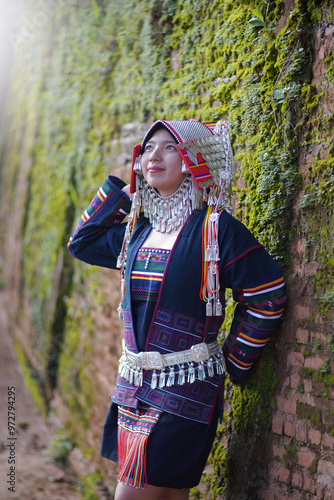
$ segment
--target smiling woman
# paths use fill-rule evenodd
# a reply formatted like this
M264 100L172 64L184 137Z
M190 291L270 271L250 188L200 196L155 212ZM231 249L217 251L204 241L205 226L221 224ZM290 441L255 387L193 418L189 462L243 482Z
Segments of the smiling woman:
M185 178L186 174L181 171L182 165L182 158L176 146L176 141L170 133L164 127L155 132L145 145L141 160L141 164L143 175L145 179L151 187L155 188L162 197L167 197L175 193Z
M284 281L280 270L268 254L243 225L230 215L230 187L233 165L228 124L223 122L206 124L195 121L171 121L159 120L149 129L141 145L134 147L131 184L126 186L122 180L109 176L82 217L68 247L73 256L91 264L121 269L120 304L119 310L124 326L123 348L116 385L104 428L101 451L103 457L119 462L119 483L116 490L115 500L187 500L189 489L199 483L215 436L218 419L222 412L225 373L235 380L243 380L273 332L284 310ZM231 330L222 347L217 342L218 332L224 320L225 287L231 288L237 305ZM121 223L129 212L128 223Z

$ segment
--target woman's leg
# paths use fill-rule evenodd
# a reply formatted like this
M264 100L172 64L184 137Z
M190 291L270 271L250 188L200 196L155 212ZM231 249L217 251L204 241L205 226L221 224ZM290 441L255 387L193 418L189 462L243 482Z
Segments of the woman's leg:
M165 488L148 485L147 489L139 489L129 485L125 485L119 482L116 489L115 496L115 500L188 500L189 494L189 489L183 489Z
M168 488L164 488L159 500L188 500L189 496L189 489L182 489Z

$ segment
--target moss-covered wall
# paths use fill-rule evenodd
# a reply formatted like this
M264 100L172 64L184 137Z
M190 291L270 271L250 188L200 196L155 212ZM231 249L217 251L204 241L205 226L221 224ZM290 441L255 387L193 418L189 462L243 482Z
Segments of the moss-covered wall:
M97 458L101 428L117 365L120 330L116 317L117 297L117 276L75 262L66 251L66 242L78 216L110 170L128 180L132 146L140 139L143 129L156 118L214 120L229 119L237 168L234 206L236 216L242 220L284 268L297 306L304 308L298 270L308 265L307 279L312 291L312 310L320 312L323 323L322 334L328 369L320 371L325 392L331 385L333 338L330 311L333 307L333 103L333 44L323 42L322 31L333 27L334 10L330 0L315 1L173 0L56 1L52 4L33 4L19 13L16 31L10 35L15 54L11 90L7 100L7 113L2 130L1 153L1 191L3 276L11 300L9 310L13 322L22 326L20 359L26 359L47 408L57 412L76 444L108 475L106 465ZM284 368L277 363L285 345L290 353L297 341L286 333L295 327L314 330L314 316L297 325L287 320L278 338L278 352L272 342L248 383L227 388L226 414L210 459L212 467L194 497L222 498L270 498L265 493L273 481L268 464L275 454L272 447L272 417L277 410L276 397L284 383ZM308 347L312 354L319 342Z

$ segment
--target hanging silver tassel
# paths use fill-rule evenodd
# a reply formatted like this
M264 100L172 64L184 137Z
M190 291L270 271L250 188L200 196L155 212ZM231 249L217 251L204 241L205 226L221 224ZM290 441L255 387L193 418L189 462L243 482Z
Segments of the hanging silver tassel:
M189 364L188 373L188 377L187 379L188 383L194 383L195 381L195 371L194 364L192 362Z
M143 384L143 370L141 369L139 369L139 384L137 385L142 386Z
M133 385L134 379L134 372L133 367L130 367L129 374L129 378L128 380L131 385Z
M165 387L165 383L166 375L165 370L163 370L160 372L159 383L159 388L163 388Z
M215 310L215 316L222 316L222 305L219 299L216 301Z
M181 171L183 173L189 173L189 171L187 166L184 160L182 160Z
M140 377L139 376L139 372L138 368L135 368L134 373L134 385L138 386L139 384Z
M212 307L212 303L211 299L209 299L206 304L206 316L212 316L213 311Z
M213 377L214 375L213 359L211 358L210 357L207 363L207 367L208 375L209 377Z
M175 372L173 367L170 367L170 369L166 385L169 387L173 386L175 381Z
M134 164L133 169L136 173L140 173L142 172L141 163L141 155L139 155L139 156L135 158L135 160Z
M216 368L218 375L222 375L225 373L225 369L224 362L223 354L218 354L214 357L216 357Z
M157 375L156 370L153 370L151 382L151 388L152 390L156 389L157 385Z
M178 385L184 385L185 381L185 374L184 365L181 365L180 370L179 368L178 381Z
M120 303L117 309L117 311L119 319L123 319L123 312L122 308L121 303Z
M198 366L198 379L202 381L206 378L204 363L202 361Z
M125 365L125 366L123 378L127 381L129 381L129 377L130 371L128 364Z
M124 378L125 364L125 356L122 355L119 361L119 363L118 372L121 377Z

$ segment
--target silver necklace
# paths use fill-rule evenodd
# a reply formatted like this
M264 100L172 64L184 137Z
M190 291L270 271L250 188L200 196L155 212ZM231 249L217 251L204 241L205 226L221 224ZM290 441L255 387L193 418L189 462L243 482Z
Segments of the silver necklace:
M186 175L176 193L168 197L163 197L141 177L141 184L133 197L133 201L134 207L138 214L142 213L150 222L155 230L162 233L169 233L173 230L177 229L184 224L190 214L196 209L202 207L202 194L195 186L190 175Z

